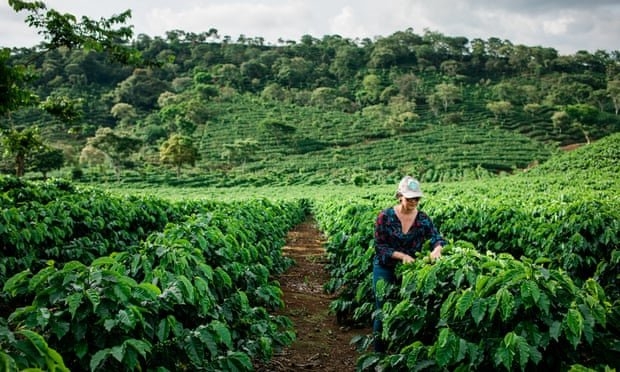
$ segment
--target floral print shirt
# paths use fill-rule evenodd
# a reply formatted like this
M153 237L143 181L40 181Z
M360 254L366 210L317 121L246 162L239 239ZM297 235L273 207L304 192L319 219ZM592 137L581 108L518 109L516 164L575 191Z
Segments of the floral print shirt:
M380 264L387 267L395 267L400 260L390 258L395 251L399 251L409 255L415 258L415 253L421 251L424 243L428 239L430 239L430 244L432 248L439 244L444 247L447 243L437 230L430 218L425 212L418 210L417 216L408 232L403 232L401 224L396 214L394 207L390 207L381 211L376 219L374 236L375 242L375 254Z

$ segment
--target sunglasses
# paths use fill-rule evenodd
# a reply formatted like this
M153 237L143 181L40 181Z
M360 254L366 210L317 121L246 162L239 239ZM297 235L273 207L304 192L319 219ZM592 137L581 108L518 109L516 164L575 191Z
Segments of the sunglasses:
M412 198L405 198L407 202L416 201L418 201L422 198L418 197L414 197Z

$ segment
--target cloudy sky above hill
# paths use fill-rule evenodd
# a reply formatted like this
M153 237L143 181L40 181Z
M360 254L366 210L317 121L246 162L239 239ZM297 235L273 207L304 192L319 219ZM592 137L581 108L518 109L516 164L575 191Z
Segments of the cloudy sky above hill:
M449 36L463 36L469 39L480 38L484 40L494 37L510 41L516 45L552 47L562 54L573 54L580 50L594 52L598 50L615 51L620 50L620 1L614 0L384 0L201 0L45 0L48 8L96 19L113 15L128 9L132 9L132 17L128 24L134 26L134 35L165 36L165 31L176 30L199 33L215 28L221 36L230 36L234 42L241 35L251 38L262 37L266 43L277 43L278 39L298 41L304 34L321 39L325 35L337 35L352 39L373 38L412 28L414 33L422 36L426 29ZM43 40L24 23L24 14L14 12L5 1L0 4L0 46L15 47L31 47Z

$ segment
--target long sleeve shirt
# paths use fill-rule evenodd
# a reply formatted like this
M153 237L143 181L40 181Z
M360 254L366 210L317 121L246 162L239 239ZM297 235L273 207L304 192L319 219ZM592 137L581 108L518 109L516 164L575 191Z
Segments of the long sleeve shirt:
M429 216L424 212L419 210L411 228L408 232L403 232L401 223L393 206L381 211L376 219L374 236L375 242L375 253L380 265L388 267L395 267L399 261L390 257L395 251L399 251L414 257L415 253L421 251L425 241L429 239L432 249L438 245L445 246L447 243L437 230Z

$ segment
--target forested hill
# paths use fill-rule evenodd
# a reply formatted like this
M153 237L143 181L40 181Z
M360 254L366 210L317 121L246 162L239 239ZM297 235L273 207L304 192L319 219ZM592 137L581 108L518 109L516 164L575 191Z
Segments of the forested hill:
M7 64L31 66L35 74L30 86L41 102L8 113L0 119L3 128L36 128L50 151L29 154L27 170L48 172L58 168L36 159L56 151L63 166L60 171L79 179L96 182L113 177L123 182L148 182L193 185L264 184L327 184L389 182L403 173L414 174L427 182L492 177L545 162L563 145L590 142L620 131L620 53L601 51L561 55L553 48L518 45L495 38L470 40L429 31L419 34L410 29L374 39L352 40L332 34L317 38L307 35L296 41L284 41L277 45L266 45L262 38L221 39L214 29L200 34L172 31L163 38L138 35L132 45L151 66L136 68L110 61L106 54L78 49L13 49ZM13 158L4 159L2 173L14 173Z

